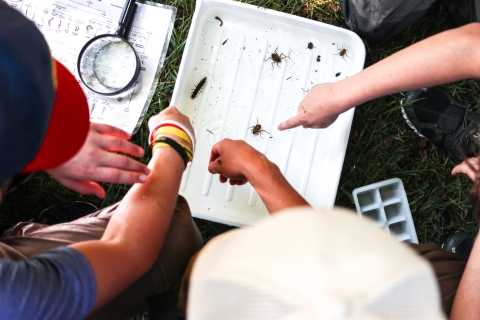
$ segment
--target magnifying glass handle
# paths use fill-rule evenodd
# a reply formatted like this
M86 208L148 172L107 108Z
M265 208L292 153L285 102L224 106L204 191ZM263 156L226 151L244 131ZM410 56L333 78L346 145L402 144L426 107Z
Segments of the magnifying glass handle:
M126 35L126 31L128 31L128 27L129 23L133 17L136 9L136 1L134 0L127 0L124 6L119 23L119 28L116 34L124 39Z

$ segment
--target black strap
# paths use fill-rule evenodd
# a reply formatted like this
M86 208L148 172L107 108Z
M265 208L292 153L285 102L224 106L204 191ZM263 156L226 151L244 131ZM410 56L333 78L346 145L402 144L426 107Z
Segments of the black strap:
M161 136L153 141L150 145L150 150L152 150L155 143L165 143L167 144L175 150L181 157L184 162L186 168L188 161L188 157L186 152L179 143L172 139L164 136Z

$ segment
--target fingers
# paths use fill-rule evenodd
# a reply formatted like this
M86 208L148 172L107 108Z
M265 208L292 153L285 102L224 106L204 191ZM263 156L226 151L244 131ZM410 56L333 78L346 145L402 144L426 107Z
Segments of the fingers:
M87 195L90 194L96 195L98 197L102 199L105 197L105 191L99 184L92 181L77 180L71 179L61 179L60 183L65 186L81 194Z
M476 171L468 164L465 161L455 167L454 168L451 173L454 176L456 176L460 174L464 174L468 176L472 181L475 181L476 177Z
M99 135L94 138L96 142L99 147L105 150L112 151L118 151L132 155L137 157L141 157L144 153L144 149L126 140L120 138L104 135Z
M241 179L242 180L229 179L221 175L219 177L219 181L222 183L229 181L230 186L231 185L236 185L240 186L246 184L247 182L247 180Z
M109 125L105 124L93 123L92 121L91 126L91 130L93 130L101 134L113 136L118 138L128 140L131 138L131 134L116 127Z
M107 167L100 167L96 168L96 169L92 175L91 179L95 179L96 181L100 181L110 183L128 184L141 183L145 182L149 177L142 171L133 171L117 168L110 166Z
M136 172L144 174L148 174L152 171L146 165L132 158L127 157L121 154L103 151L102 157L98 159L98 167L109 167L114 168Z
M213 174L222 174L224 170L224 166L222 169L222 160L217 156L215 159L210 161L208 167L208 171ZM212 156L211 157L212 159Z
M301 125L305 125L308 123L302 114L299 114L295 116L290 118L283 122L278 125L278 130L282 131L283 130L289 129L297 127Z
M210 163L214 162L220 155L216 148L217 144L215 144L212 148L209 161L209 165L210 167Z
M236 185L240 186L246 184L247 182L248 181L241 179L243 180L238 180L230 179L229 181L230 185Z

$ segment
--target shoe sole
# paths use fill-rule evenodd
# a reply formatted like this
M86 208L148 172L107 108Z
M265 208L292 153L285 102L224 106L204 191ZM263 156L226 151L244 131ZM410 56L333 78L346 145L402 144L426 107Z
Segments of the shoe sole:
M430 140L427 138L419 132L416 128L411 122L405 112L403 107L401 107L401 112L403 117L408 125L415 133L416 134L422 138L428 141Z

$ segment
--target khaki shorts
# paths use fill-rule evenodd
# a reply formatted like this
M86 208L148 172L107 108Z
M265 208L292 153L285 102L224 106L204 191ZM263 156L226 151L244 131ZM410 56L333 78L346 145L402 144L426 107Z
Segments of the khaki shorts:
M168 292L178 292L180 282L190 259L203 245L202 237L192 218L188 204L184 198L179 195L169 231L157 260L151 270L133 284L113 300L91 314L87 319L123 319L134 316L147 309L147 298L153 296ZM15 260L22 260L44 251L84 241L100 239L104 232L112 215L115 211L118 205L114 205L71 222L51 226L35 223L20 223L5 231L0 238L0 257ZM141 212L137 215L141 218Z

